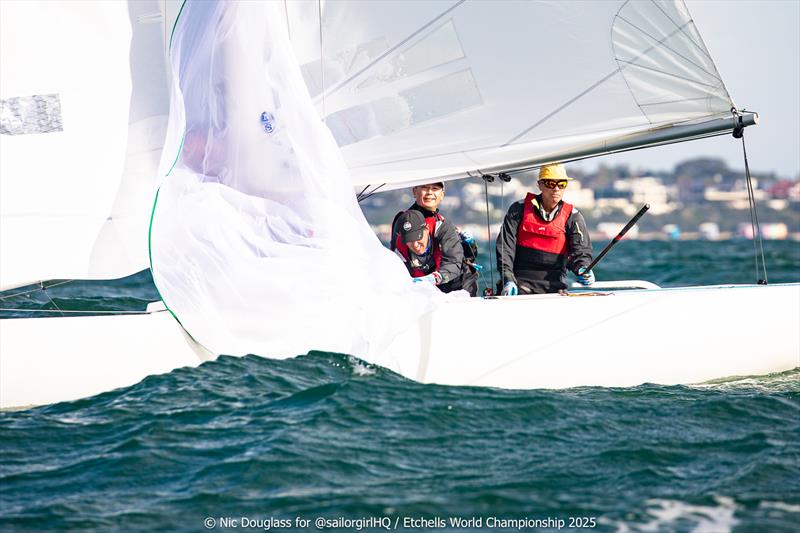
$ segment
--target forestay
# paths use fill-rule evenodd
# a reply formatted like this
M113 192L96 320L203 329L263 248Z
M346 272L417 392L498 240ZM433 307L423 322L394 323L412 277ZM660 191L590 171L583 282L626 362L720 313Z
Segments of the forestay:
M332 2L285 2L287 26L304 76L317 109L341 147L356 186L383 184L388 189L435 179L464 177L467 173L511 168L603 152L609 142L634 134L730 116L733 103L683 1L643 0L494 2L461 0L376 2L338 1Z
M431 286L414 285L401 261L378 241L356 203L347 168L333 137L316 114L288 40L282 3L272 2L187 2L178 18L170 46L173 79L170 121L162 163L164 173L151 223L151 269L162 299L192 337L212 352L236 355L251 353L273 357L293 356L314 349L347 353L380 362L386 346L397 341L442 294ZM416 356L414 346L404 352Z
M147 267L147 227L168 114L168 97L162 20L159 2L0 1L0 247L0 289L49 278L112 278L127 275Z

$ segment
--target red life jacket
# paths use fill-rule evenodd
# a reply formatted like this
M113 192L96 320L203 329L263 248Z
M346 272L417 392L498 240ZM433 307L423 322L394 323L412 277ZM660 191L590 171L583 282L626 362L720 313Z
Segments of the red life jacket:
M541 217L538 210L534 206L534 193L528 193L525 198L522 219L518 228L517 245L528 248L559 255L566 255L567 251L566 226L567 221L573 210L573 205L563 201L559 213L553 220L548 222Z
M432 216L426 216L425 221L429 231L430 245L432 251L434 263L434 268L429 273L419 268L410 267L411 277L422 277L440 269L442 255L441 249L438 245L436 237L444 219L442 215L437 212ZM406 263L410 265L410 251L406 243L402 242L399 232L393 244L393 249L400 254ZM400 213L399 212L395 217L395 222Z

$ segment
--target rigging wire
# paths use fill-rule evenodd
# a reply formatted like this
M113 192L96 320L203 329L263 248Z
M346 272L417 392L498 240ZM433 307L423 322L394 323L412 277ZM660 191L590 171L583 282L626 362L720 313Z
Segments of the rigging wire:
M70 311L62 310L50 295L47 289L70 283L77 280L73 279L68 280L64 280L46 286L44 281L37 281L38 286L36 288L15 293L8 295L0 296L0 300L6 300L25 295L37 292L42 292L47 298L49 302L55 309L0 309L0 311L6 311L10 312L19 311L23 311L35 313L59 313L63 316Z
M494 177L490 175L486 175L482 174L481 177L484 181L486 209L487 233L489 250L491 247L491 229L490 220L489 203L488 182L494 181ZM495 285L494 280L494 267L491 258L491 254L489 254L490 277L491 283L489 290L489 295L493 294Z
M365 192L369 187L369 185L366 185L356 196L357 202L361 202L362 199Z
M47 290L47 288L44 284L44 282L39 282L42 291L47 297L50 302L61 315L61 316L65 316L64 312L62 311L50 295Z
M755 275L756 283L765 285L768 284L765 256L763 248L763 240L758 219L755 197L746 149L746 145L744 135L744 128L741 124L741 116L736 108L732 108L732 112L739 123L735 128L732 135L736 138L740 138L742 142L743 155L745 168L749 207L751 218L751 230L753 234L754 257L755 263ZM761 269L763 272L763 278L759 280L759 254L760 256Z
M41 291L48 288L51 288L69 283L76 281L75 279L71 279L67 280L63 280L59 282L50 285L44 286L44 282L41 281L37 282L40 285L33 289L15 293L7 295L0 296L0 300L4 300L13 298Z
M55 301L49 294L48 289L57 287L78 281L86 281L77 279L68 279L49 284L44 281L36 281L35 288L0 296L0 301L11 300L18 297L40 292L44 294L54 309L20 308L10 308L0 307L0 312L22 312L35 314L54 313L60 313L62 317L71 314L82 314L88 316L103 314L104 315L124 315L149 314L149 311L111 310L69 309L61 309Z
M360 202L369 198L378 192L387 184L385 183L377 186L370 192L365 194L365 192L369 187L370 185L365 186L363 190L356 195L357 202L361 203Z
M320 48L320 68L322 92L322 112L323 122L327 125L327 120L325 102L325 84L324 65L323 42L323 26L322 15L321 0L318 1L319 36Z
M62 316L66 314L83 314L87 316L100 315L135 315L152 314L151 312L145 311L133 311L111 310L83 310L39 309L17 308L0 308L0 312L15 312L38 313L54 313L58 312L62 314Z
M499 173L498 176L500 180L501 190L501 211L506 213L504 191L504 182L510 182L511 178L508 173ZM500 281L500 288L504 287L506 281L505 278L505 270L500 266L498 274ZM505 238L498 233L498 241L500 241L501 252L500 257L505 258ZM505 217L501 223L499 232L504 232Z
M500 177L500 186L501 212L505 212L504 197L504 183L505 181L504 176L509 176L506 174L499 174L498 177ZM505 283L504 274L502 267L501 267L498 272L499 281L501 290ZM501 245L501 257L505 257L505 250L504 243L505 239L499 238ZM504 225L504 220L503 220L499 231L497 236L500 236L500 232L502 232ZM510 176L508 179L510 180Z

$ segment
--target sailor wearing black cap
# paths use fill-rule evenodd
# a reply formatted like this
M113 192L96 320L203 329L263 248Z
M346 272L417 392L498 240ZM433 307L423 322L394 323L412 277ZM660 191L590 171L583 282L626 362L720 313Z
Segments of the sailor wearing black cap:
M427 219L420 210L412 208L396 216L393 226L392 248L404 261L414 281L428 282L435 285L444 292L461 289L461 266L463 262L463 252L459 235L455 227L439 215Z

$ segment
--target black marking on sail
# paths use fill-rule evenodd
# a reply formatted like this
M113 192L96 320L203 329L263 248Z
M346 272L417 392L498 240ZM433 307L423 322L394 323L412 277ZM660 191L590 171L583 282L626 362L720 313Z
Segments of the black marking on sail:
M47 133L63 131L60 98L58 94L49 94L45 95L36 95L21 97L14 97L7 99L0 99L0 134L17 135Z

